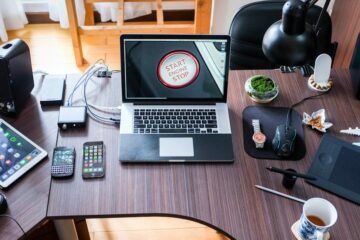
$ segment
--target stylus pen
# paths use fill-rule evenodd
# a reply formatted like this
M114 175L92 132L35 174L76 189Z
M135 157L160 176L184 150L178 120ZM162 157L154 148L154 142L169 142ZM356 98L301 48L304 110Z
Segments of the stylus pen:
M303 178L307 180L316 180L316 178L305 174L295 172L281 169L274 167L267 167L265 168L273 172L289 175L294 176L301 178Z
M255 187L262 190L276 195L281 196L285 198L299 202L304 204L305 202L305 200L295 197L291 196L287 194L282 193L275 190L270 189L259 185L255 185Z

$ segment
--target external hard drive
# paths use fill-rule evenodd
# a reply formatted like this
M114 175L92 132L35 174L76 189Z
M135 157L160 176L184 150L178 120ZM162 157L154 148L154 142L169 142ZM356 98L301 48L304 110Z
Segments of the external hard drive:
M40 104L43 106L59 106L63 105L63 102L65 90L65 75L46 75L43 82L41 89L40 98Z

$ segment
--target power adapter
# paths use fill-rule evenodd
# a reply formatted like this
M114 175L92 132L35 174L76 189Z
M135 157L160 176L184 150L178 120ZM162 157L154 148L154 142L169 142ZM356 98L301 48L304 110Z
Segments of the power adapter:
M100 70L98 71L97 72L97 77L100 78L111 78L112 74L112 73L113 72L104 70Z
M85 106L74 106L66 107L62 106L64 107L60 107L58 122L58 127L63 130L65 130L71 128L81 128L86 126L86 122L87 110Z

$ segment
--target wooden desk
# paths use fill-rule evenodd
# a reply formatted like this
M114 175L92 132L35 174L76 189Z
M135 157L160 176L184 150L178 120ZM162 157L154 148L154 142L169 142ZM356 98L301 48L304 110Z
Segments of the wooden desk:
M39 103L39 94L41 83L39 75L34 79L35 86L30 97L27 102L25 107L21 111L15 118L0 116L25 135L47 151L49 157L44 160L19 179L8 188L1 190L6 196L9 205L6 214L10 215L16 219L27 233L39 223L46 218L47 204L49 195L50 179L50 167L53 147L56 145L56 141L58 130L57 126L58 108L50 108L42 109ZM7 218L0 218L0 240L12 239L11 240L20 238L22 233L18 226L11 220Z
M243 142L251 140L242 138L242 112L245 107L254 104L244 93L244 81L252 75L262 73L270 76L278 81L280 88L280 95L268 106L288 106L305 97L316 93L308 89L306 80L299 74L283 74L278 71L257 71L234 71L230 73L229 94L228 99L233 136L234 151L236 158L234 164L121 164L118 160L118 145L119 129L114 126L108 126L89 120L87 128L83 130L74 130L60 133L57 145L74 145L77 151L76 170L73 178L66 180L52 180L47 216L51 218L144 216L171 216L190 219L207 224L235 239L293 239L290 227L300 216L302 207L299 203L257 190L253 185L260 184L305 199L316 196L328 199L337 207L339 218L335 226L331 229L332 239L360 239L360 229L358 225L360 218L360 209L357 205L298 180L293 190L287 191L281 184L281 175L268 172L265 167L270 165L285 168L294 168L301 172L306 172L311 163L311 157L315 154L322 134L304 126L307 153L301 161L258 160L248 156L244 151ZM358 141L356 137L339 134L340 129L358 126L360 118L360 101L354 99L351 89L350 77L347 71L336 70L332 72L335 85L329 94L317 99L308 101L295 108L299 112L312 112L322 108L326 108L328 120L335 124L329 131L337 137L350 141ZM81 176L81 151L83 142L93 140L104 140L106 148L106 173L105 178L84 181ZM120 77L116 75L110 80L97 80L98 85L90 94L89 100L99 105L115 106L120 103Z

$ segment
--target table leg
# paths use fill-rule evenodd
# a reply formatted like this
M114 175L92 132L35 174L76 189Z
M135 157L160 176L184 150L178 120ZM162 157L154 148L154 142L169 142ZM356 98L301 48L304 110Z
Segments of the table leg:
M73 220L71 219L60 219L58 220L54 220L55 227L59 238L59 240L77 240L79 239L77 233L75 225Z

